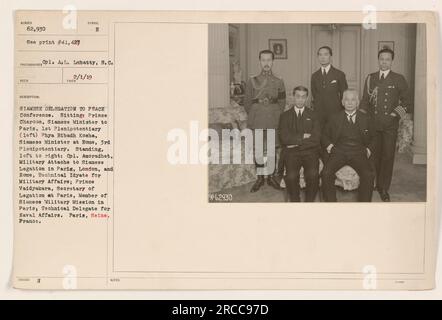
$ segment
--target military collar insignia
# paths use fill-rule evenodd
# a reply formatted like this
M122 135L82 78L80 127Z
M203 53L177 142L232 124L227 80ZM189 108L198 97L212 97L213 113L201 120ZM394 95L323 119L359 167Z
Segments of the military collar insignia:
M269 71L262 70L261 73L261 75L268 76L272 75L272 71L271 70Z

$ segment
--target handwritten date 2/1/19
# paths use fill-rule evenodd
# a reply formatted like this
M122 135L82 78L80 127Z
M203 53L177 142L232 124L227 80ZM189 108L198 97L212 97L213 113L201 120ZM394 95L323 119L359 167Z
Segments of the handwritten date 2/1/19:
M93 75L92 74L88 74L84 73L85 74L73 74L71 81L72 79L72 81L85 80L91 80L93 79Z

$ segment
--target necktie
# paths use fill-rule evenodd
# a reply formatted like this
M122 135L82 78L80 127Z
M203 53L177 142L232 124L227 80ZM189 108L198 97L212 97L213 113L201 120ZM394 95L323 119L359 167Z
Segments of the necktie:
M320 68L322 69L322 87L325 88L326 86L326 72L324 68Z
M301 117L302 115L300 110L296 110L296 126L297 130L300 130L301 128Z
M385 79L385 75L383 72L381 75L381 80L384 80Z
M350 115L349 113L348 118L349 123L354 124L353 118L354 114L352 114Z

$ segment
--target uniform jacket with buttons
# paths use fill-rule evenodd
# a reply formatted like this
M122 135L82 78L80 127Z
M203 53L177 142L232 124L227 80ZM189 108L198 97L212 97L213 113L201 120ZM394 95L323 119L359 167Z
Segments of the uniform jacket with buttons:
M318 150L320 147L320 125L316 114L309 108L305 107L300 120L302 123L302 128L300 131L296 126L296 113L294 107L292 107L281 114L279 126L279 135L280 141L283 146L293 145L297 145L296 149L300 151L311 150ZM308 138L303 138L304 132L312 135Z
M311 79L312 103L315 111L321 116L326 116L342 110L342 97L343 93L348 87L345 74L331 65L327 74L323 77L321 68L312 74Z
M321 138L322 145L326 148L331 144L336 145L341 135L343 126L345 121L349 121L346 113L343 109L342 111L338 113L331 116L324 129L322 133ZM375 129L373 119L368 115L359 110L356 112L355 123L359 130L364 146L369 149L373 153L375 149L375 141L377 133Z
M387 124L395 119L399 119L399 117L404 117L406 113L412 112L412 104L409 89L406 81L403 75L390 71L384 80L380 80L380 71L375 72L368 75L365 81L363 95L360 104L360 109L375 117L377 127L383 124ZM395 113L396 117L392 116L391 113Z
M286 104L286 93L283 80L277 77L271 72L264 72L264 71L257 75L250 77L246 83L245 91L244 106L248 116L248 127L255 129L278 129L279 118Z

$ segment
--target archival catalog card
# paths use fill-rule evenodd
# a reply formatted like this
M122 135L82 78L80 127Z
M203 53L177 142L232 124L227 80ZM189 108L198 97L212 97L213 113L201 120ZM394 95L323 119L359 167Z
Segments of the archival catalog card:
M438 68L437 16L430 12L193 12L67 11L15 11L14 257L13 286L22 289L297 289L420 290L434 288L437 229L436 200L437 194L436 121L438 86L436 75Z

